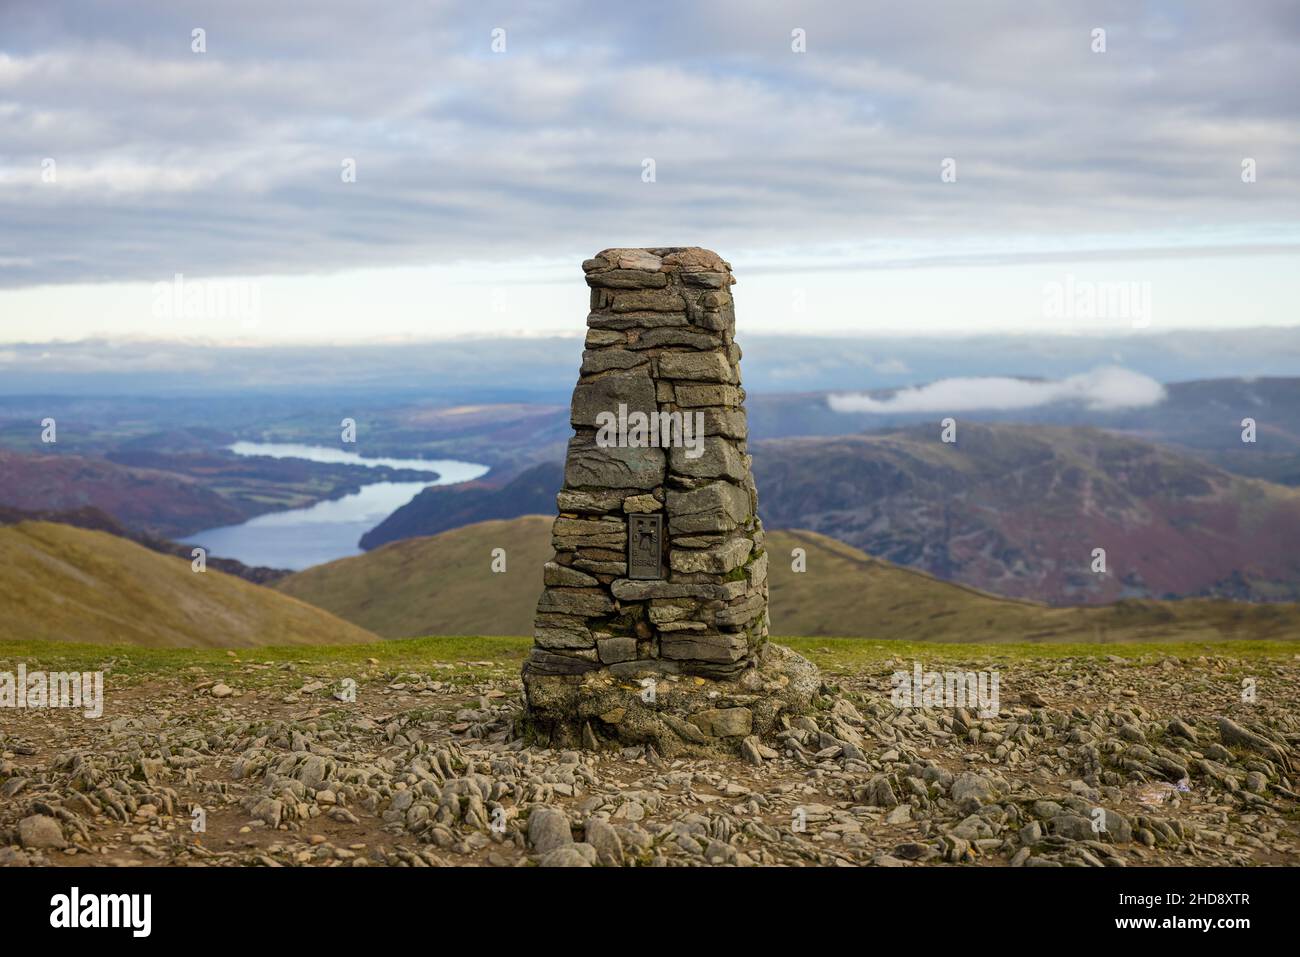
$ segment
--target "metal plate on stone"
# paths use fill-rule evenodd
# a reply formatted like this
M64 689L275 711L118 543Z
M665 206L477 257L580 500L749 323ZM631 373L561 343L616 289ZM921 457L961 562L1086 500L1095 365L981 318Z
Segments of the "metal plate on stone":
M662 579L663 530L662 514L629 514L628 519L628 579Z

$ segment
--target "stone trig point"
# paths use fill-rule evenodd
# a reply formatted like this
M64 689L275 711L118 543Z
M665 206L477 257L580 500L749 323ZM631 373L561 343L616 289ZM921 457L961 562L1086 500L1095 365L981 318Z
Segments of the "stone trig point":
M652 744L661 754L736 748L745 737L770 731L783 715L806 711L820 682L816 669L802 657L768 642L768 560L746 445L747 432L729 264L710 251L695 247L607 249L582 265L592 294L585 349L570 412L573 428L553 532L554 559L546 564L532 650L523 668L529 736L552 745Z

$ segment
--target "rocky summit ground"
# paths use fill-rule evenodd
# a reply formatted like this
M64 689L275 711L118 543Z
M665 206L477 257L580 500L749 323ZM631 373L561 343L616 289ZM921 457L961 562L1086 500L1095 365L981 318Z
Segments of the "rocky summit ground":
M83 650L81 662L0 650L0 668L102 664L109 671L104 716L94 720L66 710L0 710L0 865L516 866L939 865L1003 866L1272 865L1299 864L1300 657L1282 645L1263 652L1159 646L1105 650L900 645L820 639L793 644L823 667L826 681L817 710L765 741L747 740L733 759L667 760L641 749L596 753L527 747L514 736L520 700L518 663L529 643L518 639L424 640L333 651L169 652L112 654ZM919 661L927 668L998 671L1001 709L985 720L964 709L899 710L890 702L890 675Z

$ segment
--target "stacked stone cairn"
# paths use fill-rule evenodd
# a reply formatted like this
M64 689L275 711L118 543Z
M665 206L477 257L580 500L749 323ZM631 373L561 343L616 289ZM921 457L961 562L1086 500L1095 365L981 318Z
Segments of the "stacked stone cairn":
M735 750L745 738L773 731L781 718L807 710L820 682L812 664L769 641L767 558L747 446L730 265L705 248L607 249L582 264L592 296L583 360L571 407L572 437L553 532L554 559L545 565L543 590L535 618L534 646L523 668L527 708L526 729L533 739L558 746L649 745L664 754ZM661 522L659 578L629 577L629 515ZM600 427L638 412L666 424L669 412L703 422L702 450L687 431L628 432L622 445L597 441Z

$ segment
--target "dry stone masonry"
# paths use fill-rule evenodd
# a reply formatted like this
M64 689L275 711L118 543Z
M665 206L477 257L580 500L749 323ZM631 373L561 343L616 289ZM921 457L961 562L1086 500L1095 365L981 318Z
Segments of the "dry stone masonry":
M547 564L535 621L534 647L524 667L530 733L554 744L650 743L664 753L738 747L742 740L772 730L780 715L805 711L820 681L809 662L769 642L767 559L748 453L730 266L709 250L690 248L607 249L582 265L592 294L585 350L571 408L572 437L553 532L554 559Z

